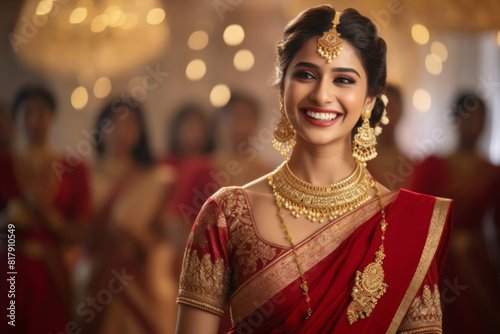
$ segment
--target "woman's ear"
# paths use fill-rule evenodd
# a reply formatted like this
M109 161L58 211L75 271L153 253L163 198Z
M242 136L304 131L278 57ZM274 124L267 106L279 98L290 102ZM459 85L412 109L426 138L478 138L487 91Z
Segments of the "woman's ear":
M371 110L370 111L373 109L376 102L376 99L377 97L373 95L368 95L365 100L364 109L363 107L363 112L367 110Z

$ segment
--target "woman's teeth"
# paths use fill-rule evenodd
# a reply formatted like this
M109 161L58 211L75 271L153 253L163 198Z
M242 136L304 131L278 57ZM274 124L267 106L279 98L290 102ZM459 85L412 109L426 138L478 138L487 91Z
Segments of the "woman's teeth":
M333 113L323 113L315 112L308 110L305 111L305 112L307 116L308 116L317 120L325 121L329 121L335 119L338 115L339 114Z

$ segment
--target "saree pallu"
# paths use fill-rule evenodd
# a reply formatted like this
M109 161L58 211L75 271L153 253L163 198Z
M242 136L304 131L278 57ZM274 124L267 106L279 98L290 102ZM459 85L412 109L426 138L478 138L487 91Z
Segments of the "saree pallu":
M225 188L209 199L200 213L187 244L181 278L178 301L222 316L226 302L230 304L233 327L229 333L352 333L441 332L442 317L437 283L448 247L451 231L451 201L401 190L383 196L388 226L386 234L384 268L387 291L378 302L371 315L350 325L347 321L347 309L349 305L356 271L362 271L374 258L381 241L380 223L381 217L379 199L373 199L354 211L328 224L296 246L308 284L313 312L310 318L305 320L307 309L303 293L299 286L301 282L292 250L269 243L261 238L255 226L248 198L243 188Z

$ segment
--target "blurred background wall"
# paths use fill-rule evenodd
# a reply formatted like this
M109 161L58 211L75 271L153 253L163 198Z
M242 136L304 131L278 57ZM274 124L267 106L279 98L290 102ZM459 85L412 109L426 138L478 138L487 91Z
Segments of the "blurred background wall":
M10 1L2 0L0 15L2 39L0 43L0 99L10 104L13 94L26 83L45 83L55 92L58 104L58 116L52 134L53 145L62 151L73 149L85 138L84 131L92 129L94 119L101 106L112 97L127 92L144 103L154 151L159 154L165 150L166 141L165 126L174 109L185 100L193 100L208 105L222 106L228 97L225 87L249 92L262 100L264 114L261 125L271 128L270 122L278 113L278 98L271 81L274 70L274 46L288 20L305 8L323 2L308 0L280 1L246 0L122 0L48 0ZM496 164L500 163L500 133L491 129L500 127L500 21L500 3L496 1L430 1L379 0L375 1L335 1L331 3L338 9L354 7L375 21L388 45L388 80L402 87L404 114L397 132L398 144L403 152L418 159L433 153L441 155L451 152L456 146L455 134L446 116L456 95L463 90L475 91L487 101L489 122L480 146L484 156ZM432 138L434 129L443 129L447 136L426 146L422 143ZM281 159L268 145L260 154L276 163Z

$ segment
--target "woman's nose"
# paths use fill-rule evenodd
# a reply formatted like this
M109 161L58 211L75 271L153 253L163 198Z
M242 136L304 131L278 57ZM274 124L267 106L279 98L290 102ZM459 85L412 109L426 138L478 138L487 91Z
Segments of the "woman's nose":
M311 94L310 98L320 106L323 106L330 102L332 102L334 94L334 88L330 81L329 80L325 78L326 79L319 80L316 84Z

